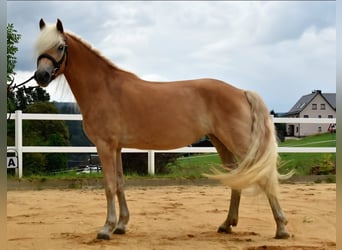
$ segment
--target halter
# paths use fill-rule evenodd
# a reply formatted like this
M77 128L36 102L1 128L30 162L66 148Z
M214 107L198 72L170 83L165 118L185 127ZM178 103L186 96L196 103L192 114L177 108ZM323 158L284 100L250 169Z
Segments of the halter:
M57 62L55 58L54 58L48 54L45 53L40 55L37 59L37 67L40 60L40 59L45 58L49 59L53 64L54 66L54 68L51 76L52 80L55 78L57 72L60 68L63 63L65 58L66 58L65 67L67 64L68 58L68 54L67 45L64 45L64 50L62 58Z

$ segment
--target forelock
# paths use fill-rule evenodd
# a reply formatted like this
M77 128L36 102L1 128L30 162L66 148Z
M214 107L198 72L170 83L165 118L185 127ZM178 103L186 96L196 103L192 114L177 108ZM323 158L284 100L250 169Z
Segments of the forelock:
M38 37L36 42L35 47L36 56L38 56L50 49L58 44L62 44L64 43L64 39L62 34L57 30L56 25L46 25L40 33Z

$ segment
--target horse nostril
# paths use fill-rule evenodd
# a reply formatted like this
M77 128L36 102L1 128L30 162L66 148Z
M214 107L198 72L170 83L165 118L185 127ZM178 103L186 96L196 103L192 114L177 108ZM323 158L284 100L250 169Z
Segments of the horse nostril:
M44 72L43 75L44 82L48 82L50 79L50 74L48 72Z
M36 71L34 75L34 79L36 80L38 84L44 84L42 85L48 84L51 80L51 76L49 72L45 71Z

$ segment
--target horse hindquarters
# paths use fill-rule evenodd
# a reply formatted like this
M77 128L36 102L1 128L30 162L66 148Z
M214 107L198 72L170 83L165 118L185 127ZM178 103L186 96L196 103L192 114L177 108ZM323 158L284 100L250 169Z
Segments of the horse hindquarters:
M278 155L274 128L274 124L270 119L266 106L260 97L256 94L252 92L246 91L245 94L250 106L251 117L250 132L243 135L241 131L237 131L243 139L248 140L248 143L239 141L239 135L234 137L222 135L215 135L226 148L227 152L233 152L238 157L239 161L236 168L227 173L217 175L212 177L220 180L228 185L234 190L240 190L255 185L259 186L266 194L269 200L275 220L277 224L276 238L285 238L289 237L285 227L287 222L277 199L278 193L278 177L280 177L277 170ZM235 223L227 218L226 222L222 225L226 228L226 232L229 232L229 227ZM240 145L245 148L235 149L236 145ZM238 205L236 197L231 201ZM234 209L237 211L239 205L234 206ZM245 154L240 154L245 150ZM235 139L232 142L231 138Z

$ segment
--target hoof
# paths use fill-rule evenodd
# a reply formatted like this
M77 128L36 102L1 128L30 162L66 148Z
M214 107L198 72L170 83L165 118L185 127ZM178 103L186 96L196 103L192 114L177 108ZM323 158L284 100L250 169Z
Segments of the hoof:
M232 228L230 226L226 227L220 226L217 231L219 233L231 234L232 232Z
M97 239L104 240L110 240L110 235L105 233L98 233L97 235Z
M275 237L275 239L288 239L290 237L289 233L285 231L286 232L277 233Z
M125 234L126 232L126 230L121 228L116 228L113 233L114 234Z

